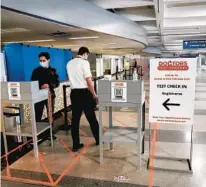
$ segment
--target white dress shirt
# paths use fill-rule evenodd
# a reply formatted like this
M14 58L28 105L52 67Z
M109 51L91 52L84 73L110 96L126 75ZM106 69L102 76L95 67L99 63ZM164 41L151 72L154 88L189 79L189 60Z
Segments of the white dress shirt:
M91 71L90 69L90 65L88 61L83 59L79 57L77 57L68 62L67 67L68 79L69 77L70 85L71 89L81 89L88 88L86 80L86 78L91 77L92 77Z

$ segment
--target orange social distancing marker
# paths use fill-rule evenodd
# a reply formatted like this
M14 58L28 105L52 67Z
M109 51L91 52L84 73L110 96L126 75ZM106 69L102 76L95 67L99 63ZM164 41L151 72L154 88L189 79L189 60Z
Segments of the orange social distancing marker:
M107 128L103 127L103 129L106 133L107 129Z
M81 156L85 153L89 146L94 142L93 138L91 138L89 142L78 155L74 158L73 159L71 162L65 169L54 183L55 187L62 179L72 168L75 163L80 157Z
M85 137L89 137L88 136L82 129L79 129L80 133Z
M126 127L130 127L128 125L114 118L113 119L121 124Z
M33 141L32 139L18 146L10 151L6 154L4 154L1 158L1 159L14 152L27 144Z
M44 168L44 172L45 171L50 182L52 185L54 183L53 179L49 171L49 170L46 165L44 161L42 153L39 153L39 159L43 168Z
M73 158L71 162L67 167L61 174L56 181L54 181L49 170L46 165L44 161L42 153L39 153L39 159L41 163L43 168L47 175L49 180L49 182L42 181L38 180L29 179L17 177L12 177L10 172L10 168L8 162L8 155L12 153L21 147L22 147L33 140L30 140L27 142L19 146L8 153L1 157L2 158L6 157L6 176L1 176L2 179L7 180L19 182L33 184L37 185L52 186L56 186L62 179L72 168L77 160L83 155L84 155L86 151L92 143L94 141L92 137L89 142L78 155L74 156L76 155L67 147L67 149L73 156ZM62 145L66 145L63 141L59 141ZM84 136L88 136L87 135L83 130Z
M152 143L152 147L150 155L150 160L149 164L150 162L149 169L150 167L149 174L149 180L148 187L152 187L153 185L154 169L154 158L156 147L156 135L158 126L159 125L155 123L154 126L153 132Z
M72 157L75 157L75 155L72 151L68 146L68 144L67 146L63 140L58 141L60 142L60 145L61 143L64 147L64 149L65 149L70 153Z
M56 185L49 183L51 182L47 182L35 180L22 178L12 177L2 176L2 179L7 180L18 182L20 182L30 184L40 185L49 186L54 186Z

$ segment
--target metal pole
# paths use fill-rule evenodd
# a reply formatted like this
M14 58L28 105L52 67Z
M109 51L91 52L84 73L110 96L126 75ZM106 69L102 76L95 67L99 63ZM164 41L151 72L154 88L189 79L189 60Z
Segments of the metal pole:
M6 157L6 162L8 165L8 147L6 133L5 123L6 119L5 121L5 116L3 114L3 108L4 104L2 101L1 106L1 116L2 122L1 120L2 123L3 137L5 151Z
M109 128L112 128L112 108L113 107L109 106ZM110 146L110 150L114 149L113 148L113 143L111 141Z
M191 127L191 139L190 152L190 167L189 165L190 168L188 169L192 170L192 165L193 151L193 124Z
M67 86L65 85L63 85L63 95L64 109L64 122L66 127L68 125L67 114L67 103L66 94L66 90Z
M38 160L39 158L38 145L37 141L38 143L37 134L37 127L35 115L35 111L34 104L36 103L31 102L31 119L32 125L31 123L32 127L32 135L33 139L34 151L34 157Z
M51 145L53 149L54 144L53 139L53 131L52 133L53 125L54 121L53 120L52 102L52 96L50 90L48 93L48 116L50 128L50 133Z
M142 131L144 132L142 142L142 154L144 154L145 148L145 101L142 107Z
M102 128L103 130L102 117L102 108L103 107L99 106L99 127L100 125L99 130L100 144L100 164L104 163L103 162L103 142L102 137L103 135L101 134L103 134L102 130L103 132Z
M137 168L140 169L141 167L141 152L142 142L141 144L142 136L142 132L141 134L142 128L142 104L138 104L137 109L137 117L138 121L137 136Z
M94 89L96 94L97 92L97 88L96 81L98 80L94 79Z
M23 124L25 124L24 113L24 105L22 104L19 105L20 111L20 125ZM26 141L27 143L27 137L23 137L25 136L22 137L23 139L24 144Z

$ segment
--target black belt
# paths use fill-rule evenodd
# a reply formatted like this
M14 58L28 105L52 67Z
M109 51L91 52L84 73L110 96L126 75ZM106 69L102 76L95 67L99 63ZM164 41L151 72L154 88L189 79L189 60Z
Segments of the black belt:
M87 88L74 88L76 89L71 89L71 91L74 91L79 90L80 92L80 90L84 91L89 89Z

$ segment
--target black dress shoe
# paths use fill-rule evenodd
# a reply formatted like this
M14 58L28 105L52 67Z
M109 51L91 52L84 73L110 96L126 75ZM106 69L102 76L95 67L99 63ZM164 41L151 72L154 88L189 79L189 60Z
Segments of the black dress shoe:
M81 150L84 146L84 144L79 144L79 146L77 147L73 147L72 151L74 152L78 152L80 148Z
M96 142L96 146L100 145L99 144L99 142L100 140L98 136L96 139L95 137Z

